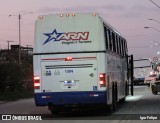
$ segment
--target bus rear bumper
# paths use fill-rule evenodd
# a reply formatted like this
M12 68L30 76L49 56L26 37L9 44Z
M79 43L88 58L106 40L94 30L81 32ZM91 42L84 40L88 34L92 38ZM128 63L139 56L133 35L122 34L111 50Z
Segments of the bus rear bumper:
M100 104L106 104L107 100L106 91L96 92L90 91L92 92L51 92L39 93L35 93L35 102L36 106L40 106L55 105L85 105L89 104L93 105Z

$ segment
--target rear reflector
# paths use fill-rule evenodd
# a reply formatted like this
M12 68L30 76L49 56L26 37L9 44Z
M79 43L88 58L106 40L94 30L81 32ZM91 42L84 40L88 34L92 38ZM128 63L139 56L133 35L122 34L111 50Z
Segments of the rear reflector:
M52 97L50 96L43 96L40 98L45 99L50 99Z
M98 97L100 95L98 94L91 94L88 96L94 97Z
M34 79L34 89L40 89L40 77L35 76Z
M100 73L99 75L99 79L100 87L106 87L106 74L104 73Z

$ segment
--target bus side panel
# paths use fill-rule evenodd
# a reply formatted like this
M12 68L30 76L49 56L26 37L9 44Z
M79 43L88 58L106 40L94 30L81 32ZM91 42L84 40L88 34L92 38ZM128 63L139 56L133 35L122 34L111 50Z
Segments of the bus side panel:
M127 61L125 57L123 60L124 76L124 84L123 95L126 96L127 91L126 93L127 90L126 89L128 85L127 81L128 83L127 72Z
M98 81L99 85L99 90L100 90L103 91L101 90L105 91L106 95L106 101L105 99L106 104L110 105L111 103L112 105L112 88L110 79L111 79L109 70L108 69L109 65L108 67L109 62L107 56L109 55L106 53L98 53L97 55L98 61L97 59L98 63L97 61L98 65L98 74L103 73L107 74L106 75L106 87L100 87L100 83Z
M107 64L106 62L107 68L107 79L108 87L106 88L110 89L106 92L108 92L107 97L108 95L108 104L111 104L112 102L112 87L113 83L117 85L116 88L117 86L117 99L119 100L125 97L125 83L127 79L127 70L126 72L127 68L126 67L127 63L125 63L125 59L119 56L117 56L111 53L106 53L106 58Z
M121 80L119 84L119 95L118 99L121 99L125 97L125 75L126 71L125 68L126 70L125 66L126 64L127 66L127 62L125 65L125 60L124 58L119 58L119 59L121 63L121 70L119 74L121 75Z
M112 85L114 80L115 74L113 71L114 71L114 61L115 63L113 55L109 54L109 52L107 52L106 55L106 64L105 62L106 66L106 70L108 71L106 71L107 77L107 97L108 101L107 99L107 104L112 104Z

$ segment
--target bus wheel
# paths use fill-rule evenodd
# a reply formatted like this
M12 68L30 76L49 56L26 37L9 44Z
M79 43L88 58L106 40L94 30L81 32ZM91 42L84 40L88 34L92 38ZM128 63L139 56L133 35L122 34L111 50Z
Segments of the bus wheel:
M118 101L121 103L125 103L125 97L121 99Z
M53 114L58 114L59 112L58 108L54 106L50 103L48 106L48 108L51 112Z
M107 107L107 111L106 109L107 113L112 113L113 111L113 105L112 104L108 106Z
M114 85L113 83L112 94L112 99L113 111L117 110L116 109L117 101L117 85L116 84Z
M59 111L58 110L52 109L51 112L54 116L54 114L59 114Z
M116 105L117 101L116 103L117 99L117 88L113 83L112 88L112 104L108 106L107 111L107 112L111 113L116 110Z

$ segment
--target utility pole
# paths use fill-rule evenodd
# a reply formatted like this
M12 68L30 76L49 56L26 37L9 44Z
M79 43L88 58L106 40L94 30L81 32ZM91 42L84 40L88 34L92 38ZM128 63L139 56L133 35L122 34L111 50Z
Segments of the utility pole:
M10 40L6 41L8 44L8 52L9 50L9 45L10 47L9 43L14 41L8 41Z
M18 16L19 24L19 64L21 64L21 17L25 15L33 13L34 12L29 12L27 13L15 15L9 15L9 17L14 16Z
M19 65L21 62L21 29L20 31L21 27L20 29L20 23L21 15L20 14L18 15L19 21Z

